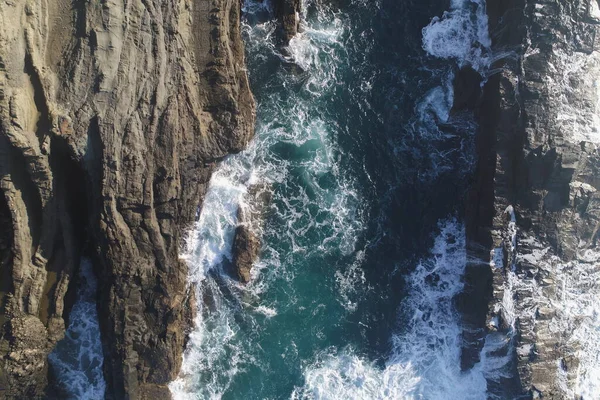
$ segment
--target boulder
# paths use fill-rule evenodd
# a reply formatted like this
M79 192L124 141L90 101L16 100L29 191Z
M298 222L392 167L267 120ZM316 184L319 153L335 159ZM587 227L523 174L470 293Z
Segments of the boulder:
M238 225L236 228L233 245L233 264L236 277L243 283L248 283L251 278L251 270L253 265L259 257L262 244L261 236L268 208L272 200L272 194L270 185L264 184L256 184L249 187L244 199L238 210Z

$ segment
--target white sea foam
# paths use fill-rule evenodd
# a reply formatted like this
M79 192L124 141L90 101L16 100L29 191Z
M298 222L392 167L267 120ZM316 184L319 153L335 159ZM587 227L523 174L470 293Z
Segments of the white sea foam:
M385 367L381 368L357 355L350 349L329 352L319 356L316 362L305 370L305 386L296 390L291 398L316 399L440 399L487 399L485 373L490 369L483 362L467 372L460 372L461 335L460 318L453 303L454 297L463 290L462 276L466 265L465 228L454 220L440 224L440 232L431 251L431 257L419 264L409 278L408 283L410 290L401 311L402 319L406 323L392 339L392 353Z
M423 121L429 121L432 114L435 118L432 122L433 124L442 123L447 123L450 117L450 113L454 100L454 90L452 82L454 77L455 76L450 72L446 78L446 84L443 86L439 86L432 89L426 94L424 98L417 106L418 114ZM433 128L430 126L426 133L437 132L437 129Z
M434 17L430 23L423 30L422 46L425 51L431 56L442 59L451 59L455 61L459 68L469 65L476 70L484 77L491 62L491 42L488 31L488 19L484 0L453 0L449 11L444 12L443 17ZM453 83L454 75L452 70L445 75L442 85L432 89L427 93L417 108L422 117L428 113L433 113L439 122L447 123L454 99L454 92Z
M90 260L84 259L81 262L79 277L80 281L76 302L71 311L68 327L65 334L65 338L58 343L55 349L48 357L51 366L61 389L65 391L69 398L88 400L104 399L106 384L102 373L103 355L95 296L96 296L97 284Z
M422 47L430 57L453 61L443 68L432 67L434 78L440 81L439 85L428 90L414 108L419 120L414 126L415 132L424 143L432 142L433 144L427 151L431 164L429 170L421 178L427 180L449 171L456 171L455 162L459 159L461 172L468 172L474 165L473 139L476 127L472 118L462 114L458 116L450 114L454 103L454 87L455 69L469 65L477 71L485 78L492 60L491 43L488 32L488 21L484 0L453 0L450 9L440 17L435 17L422 31ZM461 140L449 148L445 144L450 140ZM456 129L448 131L448 125L452 125ZM438 150L438 144L442 144L443 150ZM458 158L456 152L460 152Z
M338 270L335 274L336 282L339 288L340 295L337 300L349 311L355 311L357 307L357 300L366 288L367 283L364 271L362 265L365 259L365 251L358 251L355 256L354 260L349 267L342 270Z
M261 1L242 1L242 12L247 15L250 14L268 13L269 15L273 10L273 6L271 0L265 0Z
M491 41L488 31L488 19L485 6L485 1L479 0L452 0L451 9L445 12L442 17L435 17L428 26L423 29L423 47L427 53L435 57L445 59L453 59L457 61L460 67L470 65L476 70L482 73L489 67Z

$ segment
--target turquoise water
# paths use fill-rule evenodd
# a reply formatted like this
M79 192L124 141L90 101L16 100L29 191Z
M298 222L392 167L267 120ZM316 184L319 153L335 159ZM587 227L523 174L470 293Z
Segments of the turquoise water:
M306 398L330 399L445 398L486 399L486 370L481 366L465 373L460 371L460 321L453 304L453 297L462 290L461 276L465 266L464 231L460 222L460 198L474 162L473 137L476 128L471 115L451 115L453 73L466 63L485 73L489 43L484 7L479 2L457 1L452 2L340 1L334 8L317 1L306 1L302 33L293 39L284 56L274 44L276 26L270 17L268 3L245 3L244 33L250 77L258 106L256 137L247 150L224 160L213 177L199 219L183 253L190 267L190 280L200 301L195 329L190 338L179 379L170 385L176 399L255 399ZM240 285L227 274L238 207L251 207L244 194L255 183L273 195L264 226L253 227L263 237L263 249L249 285Z

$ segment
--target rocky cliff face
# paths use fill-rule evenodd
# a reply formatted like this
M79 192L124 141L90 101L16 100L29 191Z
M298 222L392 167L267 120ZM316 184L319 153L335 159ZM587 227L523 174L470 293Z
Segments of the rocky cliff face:
M47 355L63 335L75 291L77 271L82 253L92 258L99 281L99 308L109 398L133 398L168 397L167 384L177 375L192 308L188 304L194 300L186 288L187 266L177 259L182 234L198 209L215 161L229 153L241 150L253 135L254 106L247 79L240 30L240 2L236 0L139 0L43 1L9 0L0 2L0 387L7 398L38 398L47 390Z
M510 356L506 368L512 371L512 377L491 384L510 385L514 394L551 399L578 398L583 395L592 365L586 365L587 340L593 337L587 330L594 315L577 301L592 303L600 292L597 281L600 259L597 246L600 223L600 134L598 78L600 74L599 36L600 8L596 0L558 1L488 0L487 5L494 52L499 57L485 86L479 111L481 123L478 144L479 159L474 187L467 203L468 235L472 259L490 263L489 269L475 261L467 274L476 302L485 306L472 305L471 346L482 348L485 338L500 332L508 339L497 353Z

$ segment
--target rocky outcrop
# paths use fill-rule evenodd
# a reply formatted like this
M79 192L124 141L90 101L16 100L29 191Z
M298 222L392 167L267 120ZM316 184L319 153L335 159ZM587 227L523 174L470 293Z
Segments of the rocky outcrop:
M254 107L245 70L243 46L240 35L240 2L236 0L168 0L44 1L13 0L0 3L0 222L3 228L0 237L0 385L5 398L42 398L47 386L47 355L65 332L77 269L83 252L93 259L99 282L99 311L109 398L132 398L169 397L166 385L177 375L187 330L191 323L191 294L186 291L187 266L177 258L182 235L203 197L215 160L243 148L253 135Z
M585 368L579 368L585 345L577 334L590 316L578 315L568 304L571 291L598 269L597 244L600 219L599 171L600 166L599 99L596 78L600 72L600 57L597 31L600 20L596 0L554 1L488 0L487 5L494 50L498 56L485 87L479 110L480 126L477 142L479 159L474 184L467 203L467 232L472 261L467 278L473 282L473 302L487 305L476 308L474 326L481 347L486 336L501 332L508 340L494 355L508 354L511 361L504 367L513 372L490 386L511 386L512 396L522 395L555 399L580 397L575 380L584 380ZM593 285L581 289L581 297L598 290ZM481 266L489 263L489 269Z
M290 40L298 33L300 25L301 0L276 0L273 2L274 12L279 24L279 38L282 44L285 45L289 44Z
M242 283L248 283L251 278L251 271L253 265L259 257L262 243L261 239L263 226L265 222L266 213L272 199L272 193L268 184L253 184L250 185L238 210L237 216L238 222L235 233L232 252L234 257L233 262L234 270L237 277Z

